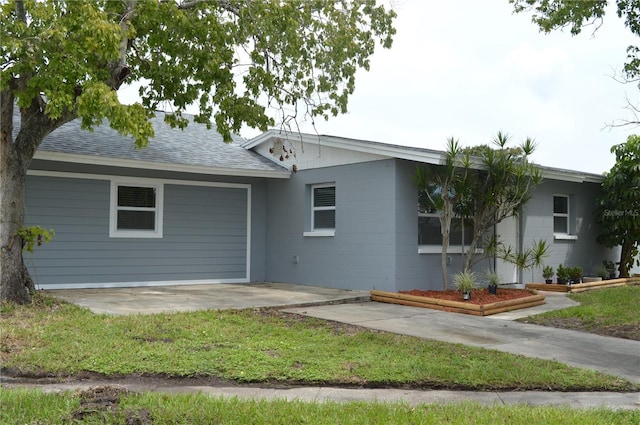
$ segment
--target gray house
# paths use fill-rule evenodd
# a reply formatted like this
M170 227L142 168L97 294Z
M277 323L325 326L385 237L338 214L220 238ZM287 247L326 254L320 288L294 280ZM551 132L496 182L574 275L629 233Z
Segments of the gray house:
M32 162L27 181L27 223L55 229L55 239L25 257L37 287L45 289L274 281L350 289L378 289L390 291L441 288L439 229L436 216L420 211L411 176L418 165L438 166L443 152L346 138L270 131L248 142L237 137L232 144L224 144L218 134L194 123L184 131L167 127L160 112L154 122L156 136L145 150L136 150L131 140L104 126L86 133L75 120L46 137ZM543 167L545 181L539 186L520 219L500 223L495 232L515 247L527 247L533 240L546 239L553 250L547 264L582 265L589 273L605 259L615 259L615 253L596 244L591 212L601 176ZM496 267L504 282L541 281L540 270L523 274L510 265L497 262ZM462 263L462 248L459 240L450 247L448 260L454 273ZM492 259L478 265L487 268Z

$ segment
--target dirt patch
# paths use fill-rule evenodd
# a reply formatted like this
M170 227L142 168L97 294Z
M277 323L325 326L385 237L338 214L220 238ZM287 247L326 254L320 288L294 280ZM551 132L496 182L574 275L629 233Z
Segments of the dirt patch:
M378 331L355 325L334 321L324 319L320 319L293 313L284 312L277 308L256 308L251 311L255 316L260 317L273 319L274 318L281 320L283 326L291 326L299 324L309 328L330 328L334 334L345 335L354 335L360 332L366 331L371 332L378 332Z
M471 299L464 302L479 305L489 304L501 301L523 298L533 295L530 291L522 289L502 288L498 288L497 294L490 294L487 289L474 289L471 294ZM436 291L432 290L428 291L422 290L411 290L409 291L400 291L399 293L404 294L438 299L452 301L463 301L463 297L461 292L453 290L441 291Z
M98 386L83 391L79 394L80 402L80 408L72 414L72 419L78 421L89 421L96 420L96 417L104 417L105 412L111 415L118 413L121 397L130 394L128 390L124 388L112 386ZM121 412L125 422L128 425L149 425L153 423L150 411L146 408L135 409L127 409Z
M595 323L586 323L582 320L578 318L564 318L542 319L531 320L531 318L519 320L526 323L533 323L539 325L585 332L591 333L599 335L640 341L640 325L607 325Z

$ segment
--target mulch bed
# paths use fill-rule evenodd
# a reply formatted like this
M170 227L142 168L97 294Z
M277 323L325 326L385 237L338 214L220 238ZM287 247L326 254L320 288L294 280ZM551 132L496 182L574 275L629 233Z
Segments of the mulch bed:
M472 304L481 305L503 301L528 297L532 295L531 291L522 289L502 288L498 288L497 295L490 294L487 289L472 289L471 300L464 302ZM453 301L463 301L462 293L455 290L439 291L431 290L427 291L423 290L411 290L407 291L399 291L399 293L410 295Z

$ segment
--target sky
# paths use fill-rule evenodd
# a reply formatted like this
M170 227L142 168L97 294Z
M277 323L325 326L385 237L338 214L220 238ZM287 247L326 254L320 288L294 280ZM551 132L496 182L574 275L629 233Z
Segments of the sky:
M371 59L371 71L358 70L355 91L349 100L348 113L325 121L317 118L315 130L310 123L301 122L300 131L396 144L443 150L449 137L457 138L463 146L489 144L498 131L509 133L514 146L528 137L535 139L539 147L531 158L537 164L599 174L608 171L615 162L615 157L610 151L611 146L625 142L629 134L640 133L640 128L632 126L613 128L608 124L633 117L625 107L627 97L640 104L638 85L618 83L613 77L619 75L625 61L627 45L639 43L611 8L595 35L591 26L576 37L567 30L544 34L532 23L530 14L514 14L508 0L391 0L398 17L395 22L397 32L391 50L379 48ZM242 137L251 138L261 133L256 130L246 129L241 132Z

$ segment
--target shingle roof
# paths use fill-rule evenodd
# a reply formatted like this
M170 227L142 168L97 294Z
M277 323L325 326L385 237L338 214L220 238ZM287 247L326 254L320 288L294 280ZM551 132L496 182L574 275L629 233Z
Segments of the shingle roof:
M273 171L278 173L287 172L285 168L241 146L246 140L237 135L233 135L233 143L227 144L223 142L222 137L215 129L208 130L205 125L194 123L191 116L183 115L192 122L183 130L172 128L164 122L164 112L156 112L156 117L151 120L155 133L148 146L142 149L135 148L132 136L121 136L106 123L95 128L92 132L81 129L79 118L62 126L47 136L39 147L38 152L47 152L139 161L151 163L238 170L240 175L243 170L250 171L269 172Z

